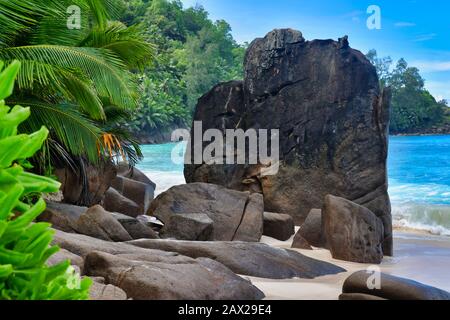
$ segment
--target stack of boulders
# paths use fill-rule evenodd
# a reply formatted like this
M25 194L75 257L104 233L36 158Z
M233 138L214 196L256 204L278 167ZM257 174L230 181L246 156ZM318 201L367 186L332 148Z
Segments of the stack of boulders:
M121 164L113 168L114 178L108 180L110 186L102 187L103 191L102 197L97 197L93 205L88 208L65 203L48 202L47 209L37 220L53 223L53 227L62 231L82 234L108 241L126 241L145 238L154 239L159 237L157 233L158 229L141 218L147 214L151 202L154 196L155 184L139 170L124 164ZM63 182L64 201L71 203L67 197L69 188ZM77 184L74 184L74 189L78 189Z
M153 299L198 299L251 300L264 298L264 294L250 282L239 275L277 279L283 279L296 277L310 279L320 276L339 273L346 271L337 266L309 258L297 252L275 248L259 243L264 230L283 239L291 238L294 226L291 216L264 213L263 195L230 190L220 186L202 183L197 183L175 187L164 193L152 201L155 186L141 171L118 165L116 178L112 179L111 186L100 201L104 206L97 204L90 207L82 207L70 204L48 202L46 210L37 220L51 223L57 230L54 243L63 249L49 260L50 265L69 259L80 274L91 277L94 281L91 291L91 298L96 300ZM278 225L286 225L277 230Z
M313 259L293 251L273 248L261 243L217 241L211 242L143 239L131 241L121 241L117 242L101 240L96 237L73 233L69 233L57 230L53 243L64 249L52 257L51 264L70 259L77 270L84 276L90 276L95 282L91 294L92 299L107 299L166 300L164 299L197 300L256 300L264 298L264 294L249 281L241 276L249 276L273 279L303 278L310 279L326 275L341 273L346 270L332 264Z
M199 182L217 184L231 189L263 195L265 211L291 215L297 226L314 224L315 229L305 227L311 235L308 239L296 238L302 248L324 245L332 250L334 256L341 259L362 262L379 262L383 255L392 255L392 222L386 170L390 100L389 89L381 90L375 68L361 52L350 48L347 36L338 41L328 40L305 41L301 32L290 29L273 30L265 37L251 42L245 57L245 77L243 81L234 81L220 84L200 98L194 116L194 121L201 121L203 133L209 129L218 129L224 134L233 129L279 130L279 172L273 175L264 175L264 165L250 163L237 165L204 163L185 165L185 176L188 183ZM193 129L192 135L195 139L188 148L192 153L198 150L199 133ZM329 195L351 200L343 205L331 199ZM317 211L310 217L310 210L326 206L320 219ZM267 230L273 230L269 221L274 218L267 218ZM315 222L324 220L319 226ZM209 143L203 142L204 149Z

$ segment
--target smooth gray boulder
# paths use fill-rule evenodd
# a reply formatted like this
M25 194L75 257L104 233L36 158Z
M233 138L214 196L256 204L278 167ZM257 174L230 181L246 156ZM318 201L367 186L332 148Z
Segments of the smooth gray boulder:
M49 266L53 266L66 261L68 260L72 263L70 264L77 270L75 271L79 272L82 276L84 272L84 259L81 257L69 251L64 249L60 249L57 253L51 256L47 261L47 265Z
M120 213L112 212L111 215L117 220L133 239L158 239L159 237L156 231L154 231L152 227L142 222L137 219Z
M51 223L53 228L66 232L84 234L101 239L111 241L127 241L131 239L158 239L159 237L156 231L149 225L136 219L124 214L113 212L109 212L100 206L94 207L90 209L85 207L81 207L65 204L48 202L46 211L42 215L37 218L37 221ZM123 228L120 227L117 223L111 220L116 220ZM124 229L128 234L124 234ZM86 215L89 210L88 217Z
M261 243L237 242L197 242L165 240L135 240L127 243L138 247L169 252L176 252L180 254L194 258L211 258L225 265L237 274L263 278L276 279L287 279L296 277L308 279L312 279L320 276L345 272L345 270L335 265L310 258L291 250L277 249Z
M122 176L129 179L140 182L145 184L150 185L155 189L156 189L156 185L151 179L147 177L147 175L138 169L134 167L130 167L127 163L120 162L117 166L117 175Z
M90 253L96 251L106 252L114 255L121 254L131 254L135 253L139 254L160 255L173 255L173 253L156 250L149 250L141 248L122 242L112 242L99 239L84 235L63 232L58 230L56 230L52 244L64 249L84 259Z
M369 289L367 284L372 282L373 274L365 271L360 271L351 275L345 282L343 286L343 294L366 294L390 300L450 300L450 292L420 283L412 280L381 273L380 289Z

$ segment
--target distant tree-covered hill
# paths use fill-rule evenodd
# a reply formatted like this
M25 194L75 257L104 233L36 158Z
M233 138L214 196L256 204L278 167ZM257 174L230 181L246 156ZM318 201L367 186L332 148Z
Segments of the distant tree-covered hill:
M392 59L388 57L382 58L378 58L376 50L371 50L367 55L368 59L373 63L377 70L380 80L382 86L387 86L391 87L393 96L392 101L391 121L390 130L392 134L410 134L433 133L450 133L450 109L446 100L438 101L425 89L425 81L420 74L419 70L414 67L410 67L404 59L400 59L391 71Z
M238 44L232 37L230 25L223 20L215 21L210 20L206 11L200 6L192 8L183 8L181 1L155 0L124 0L124 9L121 20L129 26L138 23L147 40L157 46L157 55L153 66L148 68L141 76L141 81L144 91L139 110L127 121L127 125L145 141L157 142L164 137L161 132L170 131L176 127L185 127L190 125L192 114L199 97L212 88L215 84L225 81L243 78L243 61L246 47Z

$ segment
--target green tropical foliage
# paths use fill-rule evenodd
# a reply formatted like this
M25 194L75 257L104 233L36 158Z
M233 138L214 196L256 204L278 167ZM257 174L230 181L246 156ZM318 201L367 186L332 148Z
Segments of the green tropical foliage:
M367 55L368 59L373 63L377 70L380 80L382 86L390 86L393 94L392 98L390 131L394 134L403 133L413 133L433 126L440 125L447 121L446 115L449 109L446 101L442 101L438 102L425 87L425 81L420 74L420 71L414 67L409 67L407 63L404 59L400 59L391 71L392 59L388 57L384 58L379 58L375 50L371 50Z
M109 126L104 107L112 105L125 110L130 110L136 107L139 98L138 83L131 70L142 70L154 54L154 48L143 39L140 29L136 26L128 27L117 21L122 3L118 0L95 1L91 0L0 0L0 22L2 29L0 36L0 59L7 63L18 59L22 65L17 81L17 88L7 102L11 104L19 104L31 107L32 115L19 129L24 132L33 132L45 124L50 131L50 147L53 151L65 149L70 155L83 157L94 163L109 152L99 152L99 138L105 133L105 127ZM69 27L71 22L75 22L75 28Z
M45 209L45 202L41 199L31 205L23 201L28 195L45 192L55 192L59 190L60 184L54 180L29 173L20 165L41 148L49 133L44 126L38 131L29 135L23 134L18 135L18 126L30 116L30 108L23 108L17 105L11 109L5 105L4 99L13 93L14 80L20 69L20 63L16 61L3 71L4 62L0 62L0 234L0 299L13 300L71 300L88 299L89 289L92 281L88 278L81 280L68 261L52 266L47 265L47 259L57 252L60 248L51 245L53 234L48 223L32 223Z
M125 9L122 15L122 21L127 24L141 23L145 28L145 36L147 40L157 46L157 54L153 65L147 69L141 78L141 82L146 89L138 110L127 125L138 135L144 132L148 135L173 127L185 127L189 125L197 100L219 82L243 78L243 61L246 47L237 44L231 35L231 27L224 21L212 21L208 18L208 14L200 5L193 8L183 8L181 1L156 0L145 1L141 0L124 1Z

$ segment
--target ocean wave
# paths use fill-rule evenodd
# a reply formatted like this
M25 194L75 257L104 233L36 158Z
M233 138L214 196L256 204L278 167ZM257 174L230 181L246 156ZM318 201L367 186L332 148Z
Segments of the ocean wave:
M437 235L450 236L450 206L444 205L420 204L413 203L401 204L396 204L394 203L392 207L393 223L394 227L403 228L408 228L422 231L426 231L432 234Z

